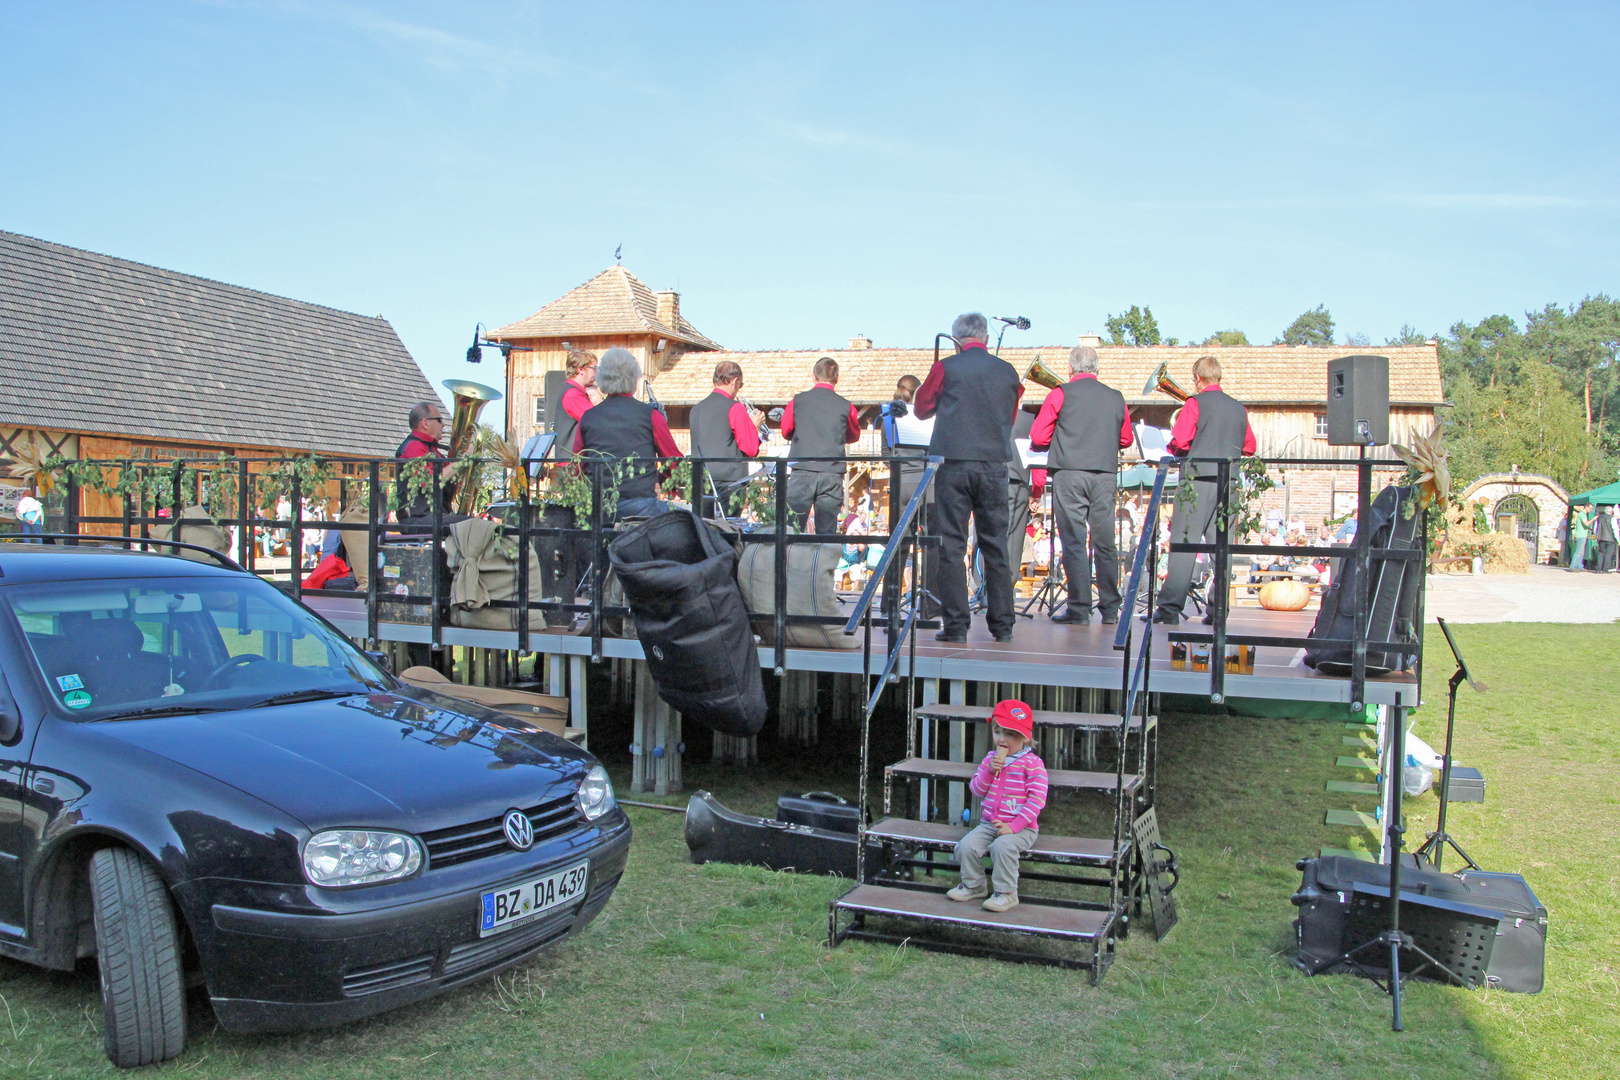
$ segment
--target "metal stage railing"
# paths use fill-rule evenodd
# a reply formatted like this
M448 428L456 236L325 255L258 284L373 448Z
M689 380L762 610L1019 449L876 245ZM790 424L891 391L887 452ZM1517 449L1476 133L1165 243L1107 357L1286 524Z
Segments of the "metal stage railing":
M255 530L288 530L289 564L286 582L276 582L291 595L363 600L368 645L379 640L383 605L427 607L430 645L441 648L449 600L445 574L434 570L427 593L383 592L373 564L364 590L306 589L302 539L306 528L364 534L371 561L388 540L416 541L431 537L441 546L450 529L444 508L445 474L455 459L344 459L338 463L352 471L327 483L339 484L340 517L352 510L350 488L359 485L366 522L305 517L303 483L298 473L279 478L292 511L285 519L255 513L254 484L268 469L309 459L266 457L184 462L185 470L157 460L82 460L72 464L100 469L172 473L172 491L166 492L172 516L162 517L147 502L147 485L125 485L118 517L86 515L80 510L83 493L78 473L69 469L65 486L63 543L78 543L86 526L118 525L124 538L152 540L151 529L173 527L182 507L203 499L202 490L230 475L236 514L211 518L218 526L237 529L236 560L243 569L271 579L279 572L260 568ZM869 619L880 583L889 596L901 592L903 553L937 544L936 537L923 535L920 509L942 459L936 457L894 454L837 458L792 458L791 462L883 463L889 467L889 532L881 534L804 534L791 532L787 485L790 459L774 458L760 464L774 486L774 525L743 524L737 538L744 544L771 543L774 548L774 600L772 613L751 613L752 622L774 627L774 672L786 671L787 628L796 625L835 625L851 636ZM512 611L518 653L532 652L531 611L583 614L589 620L592 661L601 660L605 619L630 616L628 607L606 603L609 545L620 530L604 503L613 468L662 469L682 461L690 464L693 504L702 507L733 497L708 482L707 466L722 459L686 458L675 459L583 459L553 468L584 468L590 484L590 507L585 527L535 525L535 511L554 504L531 497L525 486L511 502L517 522L502 521L501 535L551 540L566 548L588 540L590 584L586 603L580 603L575 582L572 599L532 599L529 559L517 558L517 600L489 600L488 607ZM789 546L805 544L847 544L853 541L885 547L848 615L788 614ZM405 467L420 467L428 473L422 492L433 509L430 521L390 522L384 485L394 483ZM899 604L890 604L885 621L890 643L904 638ZM901 466L915 471L915 487L901 503ZM938 628L938 620L922 620L915 609L905 621L915 629ZM176 541L155 540L158 544L188 547Z

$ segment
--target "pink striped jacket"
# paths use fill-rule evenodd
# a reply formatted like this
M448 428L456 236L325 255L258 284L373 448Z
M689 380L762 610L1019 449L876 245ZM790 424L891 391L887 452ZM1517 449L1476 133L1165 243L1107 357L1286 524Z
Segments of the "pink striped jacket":
M987 754L970 782L971 793L982 799L981 816L983 821L1006 823L1014 833L1038 826L1038 817L1047 800L1048 778L1044 763L1032 748L1027 748L1007 759L999 773L993 772L990 765L994 752Z

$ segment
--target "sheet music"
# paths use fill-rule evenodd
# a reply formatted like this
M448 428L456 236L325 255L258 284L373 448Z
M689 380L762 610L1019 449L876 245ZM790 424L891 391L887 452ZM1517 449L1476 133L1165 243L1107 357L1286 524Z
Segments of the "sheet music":
M934 416L924 420L918 419L913 410L904 417L893 418L895 430L895 445L926 448L930 443L934 428Z
M1155 464L1163 457L1169 454L1168 444L1171 434L1170 429L1151 426L1143 422L1138 422L1135 427L1138 446L1145 462Z
M1014 441L1022 466L1027 469L1032 467L1045 468L1048 464L1049 451L1036 451L1031 448L1031 440L1027 438L1019 438Z

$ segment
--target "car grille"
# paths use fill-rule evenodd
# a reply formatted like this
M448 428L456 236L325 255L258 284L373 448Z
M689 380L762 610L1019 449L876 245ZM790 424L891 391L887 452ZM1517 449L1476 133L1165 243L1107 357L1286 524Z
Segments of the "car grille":
M427 848L429 870L445 868L511 850L503 830L504 815L420 835ZM532 825L536 844L567 832L578 823L578 812L572 796L565 796L524 810Z
M429 954L398 960L363 968L352 969L345 973L343 979L343 993L345 997L359 997L426 981L432 977L436 954Z
M448 980L474 977L528 952L538 949L563 936L570 930L579 908L571 906L557 912L545 915L532 924L450 949L443 968L443 977Z

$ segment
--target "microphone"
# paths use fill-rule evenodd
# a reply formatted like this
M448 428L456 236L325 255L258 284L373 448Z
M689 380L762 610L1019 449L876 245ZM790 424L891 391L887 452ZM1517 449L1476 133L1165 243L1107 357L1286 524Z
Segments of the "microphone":
M480 363L482 358L481 351L480 332L481 324L475 324L475 329L472 344L467 351L466 356L467 363Z
M782 407L774 407L766 413L767 418L773 422L781 422L786 410Z
M996 320L1020 330L1028 330L1031 326L1030 320L1026 317L1019 316L1017 317L996 317Z

